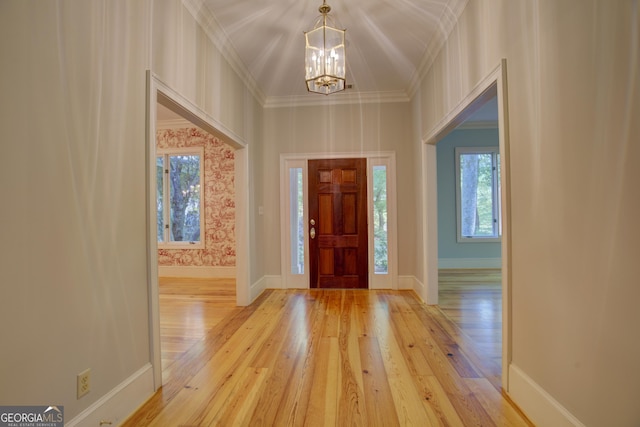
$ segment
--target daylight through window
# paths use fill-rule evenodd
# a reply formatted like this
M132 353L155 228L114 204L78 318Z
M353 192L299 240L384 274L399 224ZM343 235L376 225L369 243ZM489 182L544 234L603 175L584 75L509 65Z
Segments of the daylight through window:
M499 239L501 235L500 182L500 157L497 147L485 148L458 147L456 151L456 188L458 241L487 241L487 239Z
M384 165L377 165L373 167L373 210L374 232L374 270L376 274L384 274L388 273L388 218L387 193L387 167Z
M304 195L303 188L303 173L302 168L289 168L290 210L290 236L291 240L290 244L291 250L291 275L304 274L304 232L305 228L304 219L304 208L303 199Z
M157 204L158 240L159 244L168 245L186 244L191 246L201 244L202 216L202 196L201 192L202 172L201 166L203 155L202 150L189 149L188 151L159 152L156 163L157 175Z

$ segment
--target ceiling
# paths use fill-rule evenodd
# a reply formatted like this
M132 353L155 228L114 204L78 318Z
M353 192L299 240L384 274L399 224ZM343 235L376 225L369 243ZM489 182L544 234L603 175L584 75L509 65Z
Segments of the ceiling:
M319 14L318 7L322 4L322 0L182 0L221 51L265 105L326 98L371 96L407 100L415 88L416 82L446 38L468 0L326 0L331 9L329 16L336 20L339 27L346 28L347 58L347 84L354 86L343 93L327 96L308 93L304 81L304 31L311 30Z

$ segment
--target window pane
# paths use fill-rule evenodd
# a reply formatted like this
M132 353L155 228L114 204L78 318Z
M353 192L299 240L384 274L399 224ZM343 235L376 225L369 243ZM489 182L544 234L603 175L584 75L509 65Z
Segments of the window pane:
M382 165L373 167L373 202L374 210L373 214L374 226L374 271L378 274L384 274L388 273L388 254L387 209L387 173L386 166Z
M500 155L498 152L496 155L496 162L495 187L497 188L496 197L497 202L495 203L496 209L495 216L497 224L496 225L496 231L499 237L502 235L501 210L501 174Z
M290 182L290 232L291 240L290 244L291 250L291 274L304 274L304 229L303 206L303 193L302 168L290 168Z
M170 169L169 173L171 206L170 207L171 231L170 240L177 242L196 242L200 241L200 155L171 155L169 162Z
M156 162L156 173L157 187L156 191L157 197L157 236L158 242L164 242L164 220L163 222L164 214L163 208L164 172L164 156L158 156Z
M494 226L493 163L492 153L465 153L460 155L461 226L461 234L465 237L495 237Z

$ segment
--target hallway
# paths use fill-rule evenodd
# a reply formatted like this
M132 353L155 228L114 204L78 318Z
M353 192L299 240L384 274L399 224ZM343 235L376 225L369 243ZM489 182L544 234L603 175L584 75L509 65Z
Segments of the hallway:
M530 425L522 415L500 392L499 365L477 353L473 342L439 308L421 304L412 291L294 290L267 290L251 306L231 310L228 316L214 325L164 372L164 386L124 424L129 426L226 425L513 425Z

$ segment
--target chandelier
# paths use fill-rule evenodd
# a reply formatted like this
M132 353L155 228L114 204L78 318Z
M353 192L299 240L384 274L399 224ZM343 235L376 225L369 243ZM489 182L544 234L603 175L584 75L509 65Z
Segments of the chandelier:
M327 95L344 90L346 86L345 30L341 30L328 25L327 21L333 21L328 15L331 9L324 0L319 9L321 16L317 18L313 29L304 33L306 42L305 51L305 78L308 91Z

